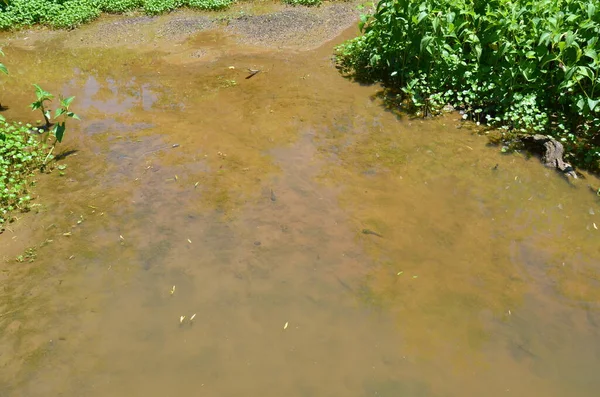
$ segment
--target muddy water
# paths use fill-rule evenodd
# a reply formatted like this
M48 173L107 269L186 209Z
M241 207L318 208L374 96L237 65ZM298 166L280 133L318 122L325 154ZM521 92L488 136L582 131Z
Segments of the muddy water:
M16 72L4 85L3 103L10 102L6 116L36 121L27 110L30 81L45 82L44 89L78 97L74 105L84 120L71 126L63 146L67 170L38 178L39 205L1 236L0 311L0 396L152 396L181 394L219 396L593 396L600 386L600 295L599 200L587 191L588 180L571 184L522 155L504 156L461 124L456 114L425 122L384 109L376 87L364 87L341 78L330 61L332 48L343 36L311 52L278 51L240 46L221 32L205 32L181 44L177 51L145 52L115 48L66 49L55 39L30 48L14 45L4 48ZM33 263L15 263L11 258L34 246L38 255ZM246 68L262 69L248 80Z

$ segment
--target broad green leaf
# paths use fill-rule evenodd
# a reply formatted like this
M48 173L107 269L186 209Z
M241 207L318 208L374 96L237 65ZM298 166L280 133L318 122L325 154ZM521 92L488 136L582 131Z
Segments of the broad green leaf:
M596 12L596 8L594 4L590 1L587 5L587 10L588 18L591 19L595 16Z
M422 54L425 50L426 51L431 54L431 50L429 44L432 42L433 38L433 37L426 35L422 37L420 44L420 51Z
M73 118L79 120L80 120L80 117L76 114L72 112L68 112L67 115L68 117Z
M598 60L597 53L594 48L586 48L583 53L584 53L584 55L590 58L595 62Z
M66 127L65 123L63 122L64 123L59 123L54 126L53 130L58 142L61 143L63 138Z
M578 66L580 67L577 67L577 73L582 76L587 77L593 84L594 80L594 74L591 68L582 66Z
M591 111L594 111L596 107L600 101L600 100L594 100L590 98L588 98L587 101Z
M61 107L62 108L57 108L55 112L55 118L57 118L66 112L66 110L65 109Z
M8 71L9 70L5 67L6 66L0 63L0 72L1 72L7 75L9 74Z
M72 102L75 98L75 96L72 96L67 98L61 99L61 105L65 107L69 107Z
M547 45L550 43L550 39L552 34L551 32L544 32L540 37L538 44L538 45L545 44L543 45Z

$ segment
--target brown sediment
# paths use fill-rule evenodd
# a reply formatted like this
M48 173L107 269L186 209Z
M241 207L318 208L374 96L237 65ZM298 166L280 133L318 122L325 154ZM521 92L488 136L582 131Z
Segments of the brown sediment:
M73 106L83 121L71 123L60 149L74 152L60 161L68 166L63 177L55 173L38 177L36 207L0 236L0 391L0 396L112 396L194 394L221 395L393 395L452 396L507 395L584 396L597 389L595 369L598 364L597 259L597 202L576 185L574 189L535 162L487 148L485 138L458 129L456 114L422 122L386 110L375 87L361 86L341 78L330 59L333 45L356 34L354 27L316 49L308 50L331 37L321 32L287 50L278 44L289 39L288 21L314 21L320 15L351 15L353 4L313 11L285 8L278 14L199 27L195 19L206 15L184 12L152 19L108 17L78 31L33 39L31 48L21 45L23 32L5 48L7 66L20 71L4 82L9 118L36 121L27 108L32 81L49 91L77 96ZM278 28L248 44L241 44L254 30L279 18ZM35 246L35 262L15 263L14 257ZM364 228L386 237L378 238L356 232ZM160 41L159 32L177 42ZM247 80L249 69L262 72Z

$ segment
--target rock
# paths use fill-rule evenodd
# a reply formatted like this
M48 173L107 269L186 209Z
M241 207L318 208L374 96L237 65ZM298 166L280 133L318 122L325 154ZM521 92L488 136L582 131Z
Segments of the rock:
M559 170L567 176L568 176L578 179L574 168L563 160L564 148L560 142L551 137L539 134L533 135L522 135L519 137L521 141L530 152L540 155L542 161L546 167L555 168Z

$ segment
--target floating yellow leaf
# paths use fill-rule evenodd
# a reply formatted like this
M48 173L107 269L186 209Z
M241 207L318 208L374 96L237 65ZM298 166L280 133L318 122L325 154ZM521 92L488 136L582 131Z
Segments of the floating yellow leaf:
M287 328L289 324L290 323L286 322L283 328L284 330L287 329Z

